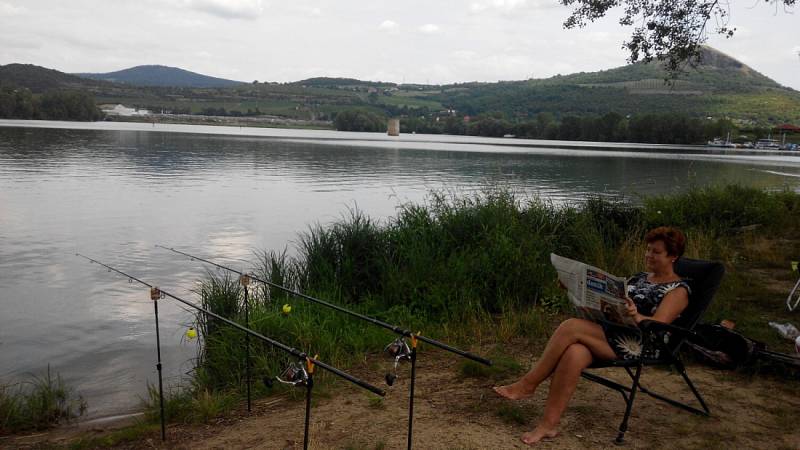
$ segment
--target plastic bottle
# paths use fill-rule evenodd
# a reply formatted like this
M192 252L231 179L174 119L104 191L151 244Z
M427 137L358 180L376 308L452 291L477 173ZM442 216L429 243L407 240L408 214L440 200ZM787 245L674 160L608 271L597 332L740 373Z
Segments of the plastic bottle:
M785 338L794 340L800 335L800 331L792 324L787 322L782 324L775 322L769 322L769 325L774 328Z

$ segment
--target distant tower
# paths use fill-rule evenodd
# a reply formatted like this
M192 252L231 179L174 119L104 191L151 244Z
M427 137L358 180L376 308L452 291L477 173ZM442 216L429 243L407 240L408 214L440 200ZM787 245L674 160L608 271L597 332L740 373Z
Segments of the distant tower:
M387 126L388 132L387 134L390 136L399 136L400 130L400 124L399 119L396 118L392 118L388 120Z

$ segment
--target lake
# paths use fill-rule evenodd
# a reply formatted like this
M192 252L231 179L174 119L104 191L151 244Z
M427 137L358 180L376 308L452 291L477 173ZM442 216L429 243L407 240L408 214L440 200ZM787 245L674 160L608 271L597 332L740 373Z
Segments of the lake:
M161 243L247 271L254 250L293 248L299 233L316 223L331 223L355 207L376 219L390 217L403 202L423 202L431 189L468 193L499 185L560 203L577 202L592 194L640 196L681 191L692 185L735 182L765 188L797 188L800 178L800 157L783 153L720 154L695 147L558 142L420 135L391 138L382 134L322 131L124 123L80 123L0 120L0 381L6 382L46 370L48 365L87 398L91 417L134 411L149 382L156 381L153 313L148 289L75 256L76 252L91 256L189 300L197 300L192 291L208 268L153 246ZM184 334L192 316L174 302L162 301L159 308L166 384L178 383L191 370L197 343L185 341Z

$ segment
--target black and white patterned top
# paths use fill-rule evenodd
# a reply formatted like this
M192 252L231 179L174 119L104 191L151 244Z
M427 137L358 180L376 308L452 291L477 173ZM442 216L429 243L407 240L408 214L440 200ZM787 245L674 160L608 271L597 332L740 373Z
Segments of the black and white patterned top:
M687 293L691 293L690 287L685 280L681 280L663 283L655 283L648 281L648 273L644 272L640 272L632 276L628 281L628 295L637 307L638 313L649 316L653 316L664 297L673 290L679 287L684 287L687 291Z
M661 302L668 293L679 287L683 287L691 294L690 288L685 280L681 280L663 283L655 283L648 281L648 273L640 272L631 277L628 281L628 295L636 306L639 313L648 316L653 316ZM644 347L640 335L629 329L604 327L607 340L619 359L628 359L641 357L648 358L659 358L658 350L653 350L654 354L642 353Z

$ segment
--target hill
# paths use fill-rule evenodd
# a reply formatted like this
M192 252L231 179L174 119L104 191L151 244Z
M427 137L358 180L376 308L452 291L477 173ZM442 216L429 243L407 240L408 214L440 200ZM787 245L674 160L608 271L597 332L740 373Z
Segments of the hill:
M731 119L739 124L763 126L784 123L800 123L800 92L783 86L737 60L707 47L696 69L691 68L671 85L664 84L666 73L658 64L636 64L595 72L584 72L547 78L491 83L464 83L445 85L417 85L357 80L352 78L319 77L290 83L243 83L204 76L180 69L158 66L141 66L107 74L82 74L116 82L83 78L32 65L12 64L0 67L0 85L27 87L35 94L50 89L79 89L92 93L99 103L120 103L133 107L177 113L211 115L272 115L295 119L330 120L341 111L355 108L384 116L433 119L437 116L466 116L489 115L513 122L531 121L541 113L548 113L558 120L568 116L596 117L612 112L625 116L659 113L678 113L698 119L709 117Z
M556 76L544 79L495 83L478 83L444 86L440 94L428 96L470 116L490 111L499 111L511 118L530 117L544 111L558 115L597 115L612 111L622 114L682 112L697 117L722 116L746 122L761 123L800 122L800 93L777 83L744 64L716 50L706 48L696 68L690 68L678 79L671 84L665 84L666 73L659 64L634 64L603 71Z
M220 87L230 87L242 84L242 82L208 76L179 68L157 65L142 65L118 71L106 73L79 73L74 75L84 78L107 81L139 86L184 87L209 88Z
M35 93L41 93L48 90L63 89L74 89L81 90L96 86L98 82L85 79L58 71L30 64L15 64L17 63L0 66L0 84L16 87L23 87L28 89Z

